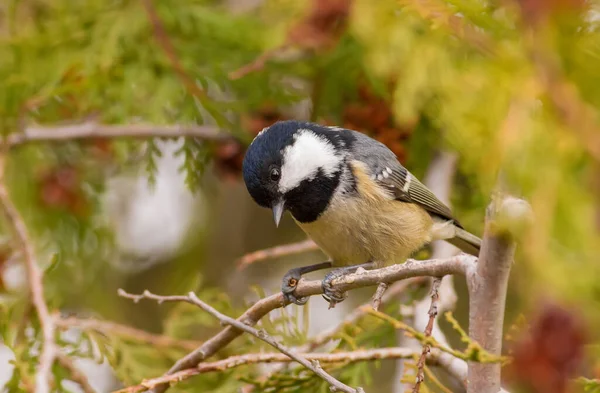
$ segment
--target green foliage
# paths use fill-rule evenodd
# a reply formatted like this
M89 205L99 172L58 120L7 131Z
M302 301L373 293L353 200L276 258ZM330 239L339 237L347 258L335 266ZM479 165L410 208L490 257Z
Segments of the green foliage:
M485 207L501 173L508 189L530 201L537 221L523 236L511 280L509 318L535 307L541 296L576 305L573 309L596 310L600 300L600 264L598 158L592 155L593 145L599 143L600 89L596 80L600 63L600 30L598 23L580 16L552 18L531 31L515 5L476 0L436 0L427 2L354 0L346 28L331 46L315 44L312 49L292 41L290 56L275 57L244 77L230 80L228 74L287 41L287 34L312 11L310 2L269 1L246 12L231 12L222 1L152 1L161 29L138 0L7 0L0 8L0 133L5 137L35 123L53 125L94 120L105 124L213 124L245 143L253 137L245 121L269 104L282 112L310 98L312 120L348 123L349 104L358 102L364 89L374 92L393 111L393 127L409 130L407 167L422 176L435 150L447 149L459 152L460 167L452 200L457 215L468 230L481 234ZM101 208L106 178L116 173L146 173L150 185L155 185L160 142L155 140L95 140L25 145L9 151L5 181L30 233L45 277L45 294L52 309L88 311L181 338L203 340L220 328L212 318L188 305L164 306L158 310L125 307L115 295L118 286L174 283L178 291L198 289L198 295L228 315L238 316L247 305L227 298L213 281L191 288L204 264L195 256L204 251L203 243L154 277L128 277L108 268L119 256L112 231ZM109 360L122 382L132 384L160 374L184 353L178 348L161 349L118 337L85 332L76 344L80 356ZM0 330L2 339L16 353L15 368L8 391L20 391L33 376L37 358L28 349L40 339L39 327L23 291L10 292L1 286ZM176 390L230 392L249 382L266 392L326 391L326 384L308 372L291 366L263 382L255 365L207 375L177 385ZM370 316L339 332L334 351L393 345L393 326ZM197 192L205 183L215 150L205 143L188 138L177 151L188 188ZM291 346L307 341L307 314L296 308L264 318L259 326ZM370 384L370 364L330 365L326 369L353 386ZM218 356L264 350L265 344L244 336ZM597 342L600 313L586 313L592 342ZM582 378L586 391L598 391L597 381ZM482 357L479 348L471 346L465 357ZM55 365L57 381L66 378L65 370ZM2 234L11 235L6 222L1 222ZM589 1L587 7L599 11L598 1ZM96 344L101 350L100 358L89 349ZM391 307L385 313L399 319Z
M578 382L582 385L585 392L594 393L596 393L600 392L600 380L594 379L590 379L582 377L578 379Z
M200 141L192 139L190 140L185 140L182 146L175 154L181 154L184 158L184 163L180 170L184 171L186 175L185 181L188 188L192 191L197 191L200 186L201 180L204 174L204 170L210 158L208 150Z
M545 91L538 66L531 63L530 48L519 32L514 12L500 12L489 3L469 1L433 2L437 13L443 15L436 23L422 17L428 13L426 7L412 6L402 7L395 1L382 1L375 5L368 1L358 1L351 28L367 49L366 60L380 75L399 75L400 80L395 91L395 112L399 121L408 121L424 113L441 131L442 145L458 150L461 158L461 170L471 185L462 191L457 209L467 227L479 228L485 204L500 171L504 173L508 186L531 202L538 222L534 231L520 247L525 258L517 265L516 282L527 287L527 291L551 293L556 297L578 302L585 297L589 303L587 307L597 304L597 284L590 281L599 267L594 261L600 244L595 216L597 196L590 187L590 177L599 177L593 161L585 152L587 144L596 142L577 137L577 125L565 124L548 94L559 94ZM590 76L600 65L597 25L572 30L559 24L560 34L539 34L535 46L545 47L564 68L565 80L580 89L583 105L594 105L593 119L597 130L598 119L597 102L600 91L590 83ZM458 34L444 19L460 11L463 30ZM468 44L475 36L485 38L487 51ZM477 204L463 204L470 199ZM586 25L580 20L578 26Z

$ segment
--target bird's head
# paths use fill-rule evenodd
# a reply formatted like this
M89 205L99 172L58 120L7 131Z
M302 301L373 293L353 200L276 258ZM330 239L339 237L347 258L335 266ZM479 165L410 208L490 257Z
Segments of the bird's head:
M260 132L248 148L243 163L243 177L249 193L256 203L263 207L272 209L276 225L278 225L284 211L288 209L297 221L306 223L316 220L327 207L339 185L345 163L347 144L347 136L342 135L341 129L321 126L313 123L294 121L280 121Z

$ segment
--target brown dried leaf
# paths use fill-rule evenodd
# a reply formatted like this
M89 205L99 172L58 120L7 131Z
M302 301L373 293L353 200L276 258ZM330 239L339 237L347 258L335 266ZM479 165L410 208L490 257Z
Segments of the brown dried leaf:
M336 44L346 27L347 21L350 11L352 0L313 0L309 14L288 32L287 42L291 42L301 47L308 49L319 49L330 48Z
M533 393L564 393L571 392L569 382L576 374L583 361L586 337L582 323L578 316L571 311L556 305L546 305L535 318L528 333L522 334L513 347L513 360L508 369L508 379L516 385L526 388Z

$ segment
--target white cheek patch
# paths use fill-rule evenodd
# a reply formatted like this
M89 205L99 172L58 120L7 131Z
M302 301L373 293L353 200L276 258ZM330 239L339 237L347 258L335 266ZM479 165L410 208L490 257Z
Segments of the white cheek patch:
M320 137L312 131L307 129L300 129L294 137L295 143L283 149L283 165L281 169L281 178L279 184L279 191L283 193L296 187L304 180L314 179L320 167L326 176L331 177L338 171L342 157L338 156L334 147L328 140Z

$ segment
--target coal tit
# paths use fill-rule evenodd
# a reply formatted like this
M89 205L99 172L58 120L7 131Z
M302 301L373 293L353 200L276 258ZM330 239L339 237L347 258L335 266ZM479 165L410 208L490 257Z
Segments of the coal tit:
M308 299L295 297L294 291L302 274L331 267L342 267L328 274L323 281L324 297L333 305L343 300L345 295L334 290L330 282L339 275L356 271L360 267L370 269L403 262L414 253L433 240L446 240L464 251L477 256L482 240L463 229L450 210L435 195L400 164L394 153L383 144L357 131L297 121L280 121L262 130L248 147L243 164L243 176L248 192L258 205L271 209L277 226L285 210L289 211L295 221L329 258L328 262L292 269L283 278L282 291L287 301L303 305Z

